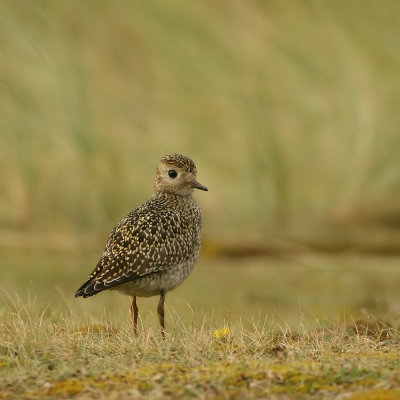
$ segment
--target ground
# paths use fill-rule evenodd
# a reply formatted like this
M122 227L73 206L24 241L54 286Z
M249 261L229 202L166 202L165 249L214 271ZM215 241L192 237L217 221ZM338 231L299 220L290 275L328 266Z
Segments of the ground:
M155 312L156 299L140 299L141 330L137 338L133 336L129 318L129 299L114 293L104 293L89 300L73 299L73 293L90 269L85 267L93 255L75 257L75 265L68 268L71 260L63 254L43 255L7 254L8 274L0 277L3 283L0 328L0 399L119 399L190 398L245 399L260 398L283 399L400 399L398 371L400 367L397 282L400 274L396 267L399 260L394 258L368 259L354 255L337 257L312 255L305 258L285 261L261 258L236 260L203 260L188 282L167 297L167 335L164 341L159 334Z

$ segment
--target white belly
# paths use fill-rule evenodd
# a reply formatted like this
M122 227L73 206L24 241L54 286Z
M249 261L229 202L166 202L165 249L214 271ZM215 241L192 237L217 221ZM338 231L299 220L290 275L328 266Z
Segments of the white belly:
M185 262L169 268L168 270L147 275L113 288L114 289L131 296L148 297L158 295L163 291L166 292L173 290L183 282L190 274L195 264L195 260L189 260Z

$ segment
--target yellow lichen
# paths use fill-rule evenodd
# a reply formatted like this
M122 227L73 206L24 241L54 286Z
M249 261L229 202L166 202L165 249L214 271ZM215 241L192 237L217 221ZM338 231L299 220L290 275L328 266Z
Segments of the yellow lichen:
M356 393L349 397L348 396L348 400L398 400L400 397L400 391L381 389L376 389L369 391Z
M59 381L55 382L49 389L48 393L47 394L51 396L60 395L67 395L71 396L75 395L79 393L83 390L85 385L84 384L81 380L71 379L66 379L68 380Z

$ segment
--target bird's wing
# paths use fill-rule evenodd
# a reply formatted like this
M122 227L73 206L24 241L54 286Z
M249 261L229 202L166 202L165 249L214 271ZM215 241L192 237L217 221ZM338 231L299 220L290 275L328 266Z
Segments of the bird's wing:
M103 255L85 283L76 291L76 296L87 297L105 289L111 288L147 275L161 271L169 267L186 261L191 253L191 249L195 241L196 235L195 229L190 227L184 217L175 211L166 209L161 212L157 211L157 207L150 201L136 209L117 225L111 233Z

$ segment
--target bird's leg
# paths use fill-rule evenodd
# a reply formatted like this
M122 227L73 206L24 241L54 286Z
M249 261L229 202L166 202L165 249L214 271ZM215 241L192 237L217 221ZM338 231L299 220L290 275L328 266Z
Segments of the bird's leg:
M166 295L165 291L161 291L160 295L160 299L158 304L157 311L158 316L161 329L161 334L163 338L165 338L165 334L164 315L164 304Z
M136 302L136 296L132 296L131 311L132 320L133 330L136 337L138 334L137 326L138 314L138 308Z

